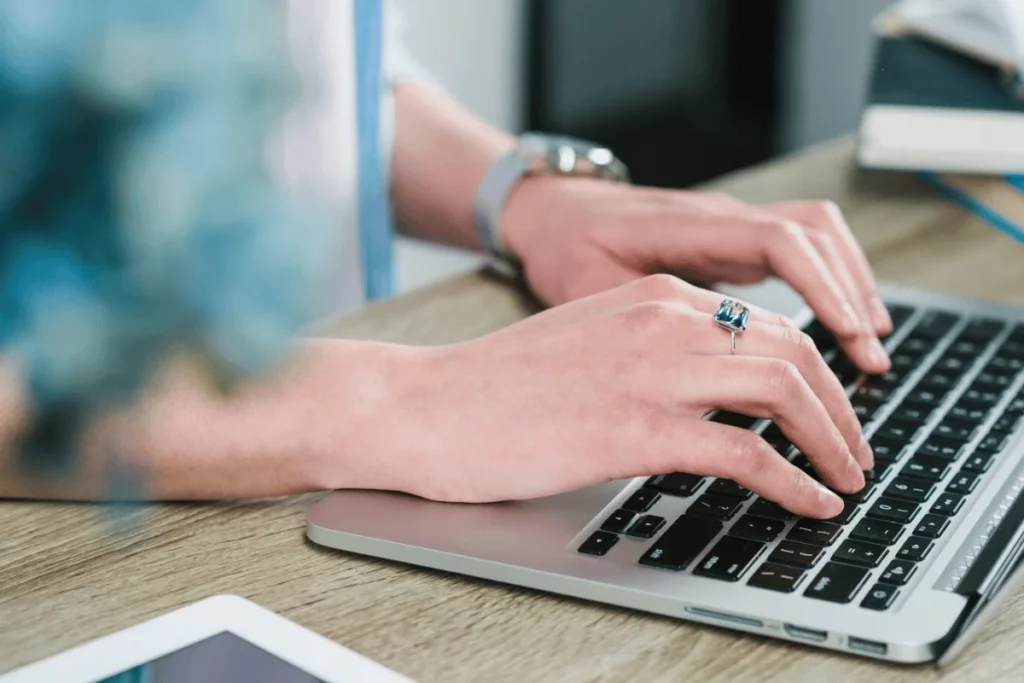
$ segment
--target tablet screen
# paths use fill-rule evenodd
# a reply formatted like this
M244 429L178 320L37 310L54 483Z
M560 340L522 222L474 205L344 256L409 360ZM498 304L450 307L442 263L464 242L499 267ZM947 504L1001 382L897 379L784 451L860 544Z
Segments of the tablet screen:
M324 683L320 680L273 655L228 632L224 632L126 671L104 679L96 683L233 683L241 681L248 683Z

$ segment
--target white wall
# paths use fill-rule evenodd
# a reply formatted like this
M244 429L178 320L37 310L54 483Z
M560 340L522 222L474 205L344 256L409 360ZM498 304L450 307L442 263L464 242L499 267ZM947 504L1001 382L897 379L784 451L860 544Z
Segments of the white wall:
M454 97L491 123L508 130L519 131L522 125L523 104L521 95L524 58L524 8L521 0L395 0L407 17L406 42L411 52L423 63ZM400 238L396 250L397 284L400 291L407 291L476 267L481 263L478 256L457 250Z

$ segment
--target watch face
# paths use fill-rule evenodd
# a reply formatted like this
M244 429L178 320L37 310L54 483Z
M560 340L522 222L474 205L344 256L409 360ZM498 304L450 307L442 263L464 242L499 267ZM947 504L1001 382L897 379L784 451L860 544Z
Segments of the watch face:
M530 134L522 137L520 143L520 152L533 160L540 169L565 174L578 173L588 175L602 172L617 161L611 151L594 143L566 136Z

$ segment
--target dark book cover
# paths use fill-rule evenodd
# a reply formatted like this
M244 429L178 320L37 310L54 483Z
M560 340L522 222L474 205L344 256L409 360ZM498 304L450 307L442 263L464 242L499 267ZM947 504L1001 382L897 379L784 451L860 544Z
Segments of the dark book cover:
M997 68L923 39L912 36L880 36L878 42L874 70L869 97L869 104L1010 112L1024 114L1024 100L1017 98L1004 83L1002 72Z

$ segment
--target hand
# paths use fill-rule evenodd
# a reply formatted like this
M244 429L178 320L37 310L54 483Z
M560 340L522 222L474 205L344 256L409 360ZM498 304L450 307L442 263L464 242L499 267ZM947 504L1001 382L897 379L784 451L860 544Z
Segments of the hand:
M511 250L522 260L528 282L540 298L553 305L581 298L657 272L672 272L697 282L751 284L776 274L801 294L819 320L834 332L848 356L865 372L880 373L889 369L889 359L877 337L891 331L892 325L865 257L837 208L829 202L802 202L756 207L723 194L642 188L598 180L547 176L526 180L511 196L502 219L503 238Z
M810 339L779 315L753 308L749 327L739 338L735 355L730 354L730 336L711 321L720 296L667 275L656 275L552 309L484 338L451 346L418 350L394 372L398 398L374 412L379 416L359 434L358 447L364 455L359 475L350 484L362 488L400 490L441 501L484 502L541 497L623 478L680 471L729 478L802 515L826 518L840 513L843 501L776 453L765 440L750 431L705 421L703 417L716 407L773 420L813 463L828 485L841 492L855 492L864 486L862 468L872 467L872 454L839 382L825 364Z

